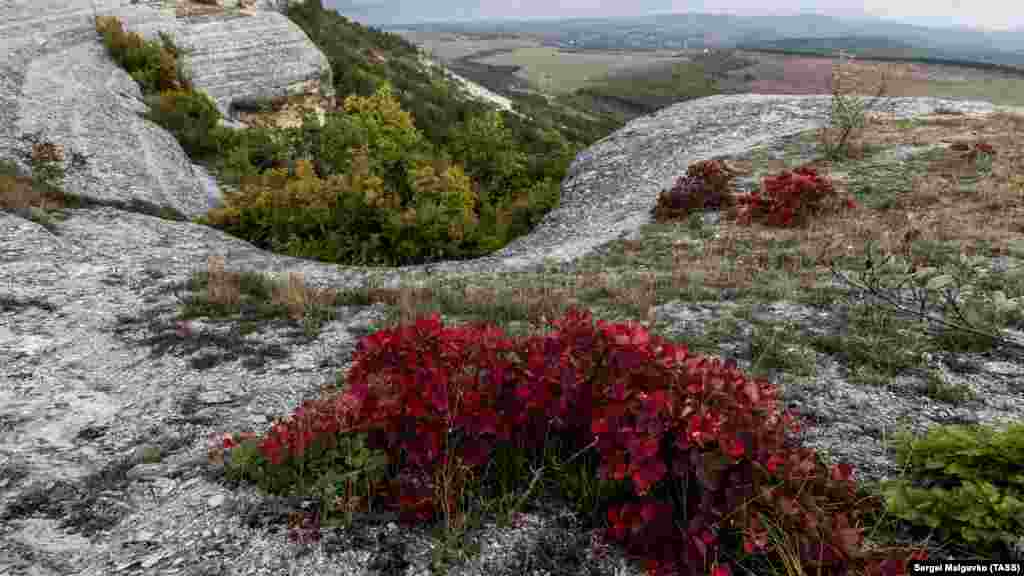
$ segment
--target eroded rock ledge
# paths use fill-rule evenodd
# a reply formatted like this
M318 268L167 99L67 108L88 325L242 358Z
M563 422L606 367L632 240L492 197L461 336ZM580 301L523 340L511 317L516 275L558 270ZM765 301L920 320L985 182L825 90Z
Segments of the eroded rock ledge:
M70 0L48 3L7 2L0 9L0 34L3 38L0 73L0 159L15 162L27 170L33 143L48 142L64 150L65 190L94 200L126 202L139 201L176 210L189 218L206 212L220 198L216 185L200 170L196 170L175 139L155 124L141 117L148 110L137 84L109 58L94 28L95 15L117 16L124 22L126 29L156 40L160 31L170 34L178 45L189 51L183 63L196 88L210 94L226 118L232 111L232 102L298 95L328 101L334 96L329 62L298 26L272 8L278 4L274 0L210 7L202 14L178 13L180 6L196 3Z

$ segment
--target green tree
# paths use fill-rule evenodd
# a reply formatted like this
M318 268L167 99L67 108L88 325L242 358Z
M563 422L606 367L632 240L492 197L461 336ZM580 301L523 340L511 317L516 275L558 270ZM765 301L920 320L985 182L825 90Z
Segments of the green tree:
M400 192L404 201L408 201L413 194L408 184L408 174L413 161L417 158L429 154L429 144L415 127L412 116L402 109L398 101L393 97L390 87L386 85L369 97L350 95L344 101L345 114L332 114L318 136L318 158L328 174L347 174L351 168L352 150L365 147L368 152L371 173L381 177L391 188Z
M471 178L490 190L492 198L507 197L526 184L526 155L518 149L510 131L505 127L501 114L496 111L489 111L483 114L475 115L457 125L450 134L448 148L454 158L463 164Z
M174 135L188 155L193 158L202 158L220 152L222 138L216 130L221 117L212 99L204 93L175 90L170 90L148 97L150 108L147 117L163 127Z

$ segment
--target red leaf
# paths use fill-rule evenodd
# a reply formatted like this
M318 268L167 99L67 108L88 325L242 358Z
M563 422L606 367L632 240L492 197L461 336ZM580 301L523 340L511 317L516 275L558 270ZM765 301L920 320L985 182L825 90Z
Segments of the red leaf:
M701 556L701 558L707 558L707 544L700 538L694 536L690 538L697 549Z
M847 553L851 553L858 549L862 541L862 537L861 530L856 528L846 528L839 531L840 539Z
M743 387L744 392L751 402L755 404L759 403L761 398L760 397L759 387L755 381L747 380Z
M657 512L656 506L652 503L645 503L641 508L640 514L644 521L648 523L652 522L656 516Z
M746 450L744 444L739 438L735 438L731 440L731 445L728 449L728 454L734 458L740 458L744 455Z
M634 458L641 459L648 459L658 454L659 446L659 439L655 437L653 438L649 437L642 440L638 443L638 450L632 452Z
M798 508L794 500L787 496L783 496L779 498L778 497L777 501L780 508L785 514L789 515L793 515L798 512Z
M840 464L833 466L831 470L831 479L837 481L851 481L853 468L850 464L844 463L840 463Z
M619 462L614 465L613 478L616 480L623 480L627 474L628 466L623 462Z

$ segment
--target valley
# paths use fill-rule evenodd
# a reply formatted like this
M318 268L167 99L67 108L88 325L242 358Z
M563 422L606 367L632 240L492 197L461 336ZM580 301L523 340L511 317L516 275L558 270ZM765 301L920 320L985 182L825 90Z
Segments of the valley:
M542 97L582 111L613 114L621 123L650 113L674 103L715 94L828 94L832 68L838 61L836 57L790 52L727 48L643 49L627 50L566 48L563 42L539 35L454 32L405 29L393 31L423 49L427 55L458 74L506 97L524 99ZM875 87L884 72L888 96L929 96L959 100L988 99L997 105L1024 106L1024 73L998 69L904 61L881 61L858 58L848 64L858 83Z

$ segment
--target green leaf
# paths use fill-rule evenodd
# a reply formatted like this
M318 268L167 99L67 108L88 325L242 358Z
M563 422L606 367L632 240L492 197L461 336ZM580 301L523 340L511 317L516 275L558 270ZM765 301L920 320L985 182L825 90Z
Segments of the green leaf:
M933 290L939 290L954 283L954 278L948 274L943 274L930 279L926 284L926 288Z

